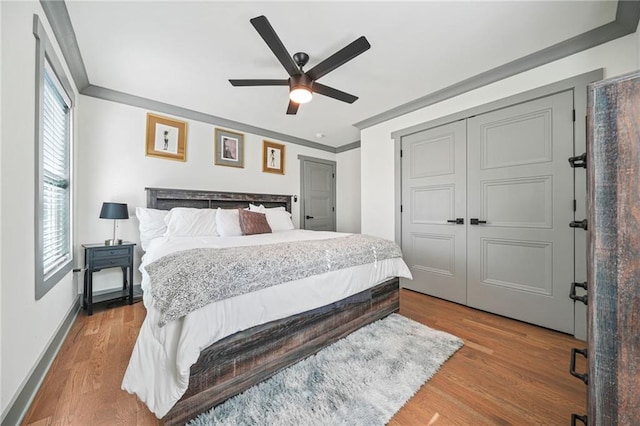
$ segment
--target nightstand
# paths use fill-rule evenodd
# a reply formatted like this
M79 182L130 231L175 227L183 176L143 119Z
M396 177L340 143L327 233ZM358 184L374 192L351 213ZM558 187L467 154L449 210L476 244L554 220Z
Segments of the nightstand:
M117 300L128 299L129 304L133 304L133 258L134 248L136 244L131 242L123 242L122 244L110 246L102 244L82 244L85 252L85 265L83 295L83 308L87 310L87 315L92 315L93 311L93 304ZM104 269L118 267L122 269L123 277L123 282L122 289L94 295L93 292L93 273Z

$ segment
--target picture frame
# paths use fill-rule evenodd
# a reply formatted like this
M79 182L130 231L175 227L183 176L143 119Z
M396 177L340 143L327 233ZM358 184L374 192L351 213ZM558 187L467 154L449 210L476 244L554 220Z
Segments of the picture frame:
M286 147L285 145L265 140L263 140L263 172L285 175L285 161Z
M218 165L231 167L244 168L244 134L234 132L216 127L215 132L214 164Z
M168 159L178 161L186 161L186 145L187 123L179 120L150 113L147 113L146 136L146 156Z

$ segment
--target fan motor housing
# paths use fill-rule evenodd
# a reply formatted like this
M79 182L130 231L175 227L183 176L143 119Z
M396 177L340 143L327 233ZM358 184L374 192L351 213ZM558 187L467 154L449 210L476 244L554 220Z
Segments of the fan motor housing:
M306 88L312 90L313 81L305 74L301 74L299 75L291 76L289 79L290 90L293 90L297 88Z

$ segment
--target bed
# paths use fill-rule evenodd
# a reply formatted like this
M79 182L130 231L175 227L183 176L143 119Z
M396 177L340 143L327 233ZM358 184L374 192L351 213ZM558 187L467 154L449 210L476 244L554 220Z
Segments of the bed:
M316 286L303 279L258 292L233 298L239 301L241 307L226 308L225 301L213 311L210 306L191 313L182 320L169 323L164 329L159 329L153 324L155 320L151 297L145 292L145 306L148 312L123 382L123 389L138 395L165 424L181 424L212 407L262 381L284 368L312 354L357 329L397 311L399 307L399 276L410 278L410 272L401 259L385 259L374 266L363 265L346 270L340 274L329 273L315 279L325 280L323 286L341 288L330 295L315 293L308 297L301 297L302 291L316 291ZM166 378L156 370L138 371L149 367L151 357L167 352L164 341L177 341L179 346L196 333L189 326L195 324L197 329L209 326L226 309L239 318L239 330L223 337L206 346L201 343L197 350L177 351L176 358L194 358L181 361L183 365L190 365L186 390L179 396L169 395L177 400L168 411L151 408L153 398L160 399L152 390L140 388L142 382L154 381L148 388L162 389ZM150 188L146 188L148 209L169 210L175 207L187 207L203 209L233 209L246 208L251 204L291 212L291 196ZM244 311L250 297L257 297L268 306L275 301L288 306L283 310L293 309L294 314L257 314L254 308ZM291 236L286 231L270 236L252 236L240 237L250 245L287 239ZM330 238L314 231L296 231L295 239ZM155 241L146 253L160 255L169 242ZM301 306L289 306L292 299L303 300ZM165 337L174 331L178 329L177 336ZM206 238L197 243L207 244ZM144 288L145 272L142 266ZM319 307L312 303L323 303ZM233 245L236 240L229 238Z

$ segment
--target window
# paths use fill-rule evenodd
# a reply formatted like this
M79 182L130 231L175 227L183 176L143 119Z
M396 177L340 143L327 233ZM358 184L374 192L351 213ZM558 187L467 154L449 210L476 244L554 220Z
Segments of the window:
M72 106L71 91L40 23L36 17L34 29L37 41L36 100L37 116L36 131L36 198L35 202L36 254L35 259L36 283L35 294L37 300L43 296L72 269L73 261L72 228L72 181L71 177L72 163Z
M42 259L45 278L71 258L70 229L70 122L70 107L59 89L60 85L50 66L46 66L44 80L44 106L42 115L43 131L42 162L42 225L43 229L42 238Z

